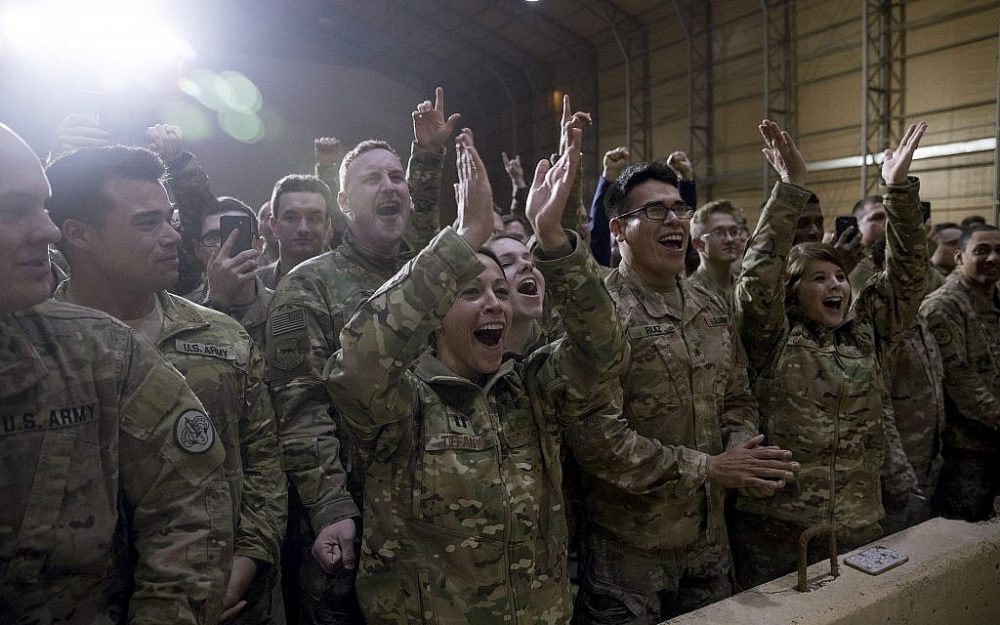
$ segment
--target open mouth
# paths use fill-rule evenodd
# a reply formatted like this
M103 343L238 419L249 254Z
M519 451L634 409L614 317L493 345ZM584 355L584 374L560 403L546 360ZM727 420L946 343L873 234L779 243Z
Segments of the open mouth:
M389 217L394 216L399 214L400 210L398 204L394 203L386 203L380 205L376 207L376 214L383 217Z
M519 294L531 296L537 296L539 292L539 286L534 278L526 278L518 284L517 291Z
M671 250L683 250L684 244L684 238L683 234L677 233L672 233L664 236L659 239L659 244Z
M503 337L504 329L504 325L500 323L488 323L476 329L473 333L476 339L482 344L488 347L494 347L498 345Z
M844 300L843 296L835 296L833 297L825 298L822 303L824 307L832 312L839 312L841 311Z

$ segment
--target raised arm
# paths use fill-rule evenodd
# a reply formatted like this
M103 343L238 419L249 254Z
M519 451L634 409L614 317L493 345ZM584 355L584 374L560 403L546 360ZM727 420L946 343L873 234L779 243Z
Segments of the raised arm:
M445 153L445 145L461 115L455 112L445 119L444 89L438 86L435 93L435 102L425 101L419 104L412 114L414 137L406 173L414 210L408 225L405 240L412 250L422 250L440 231L439 205L441 180Z
M742 269L736 285L735 296L738 317L741 321L741 333L751 370L758 370L765 364L775 342L787 326L785 298L786 258L792 246L797 220L811 193L800 186L805 180L806 164L790 135L773 122L764 120L759 127L766 146L762 151L781 179L774 187L745 252Z
M913 155L927 127L925 123L909 125L896 151L886 149L882 168L884 205L888 216L886 231L886 270L867 283L855 304L856 315L872 319L883 356L898 341L912 325L924 295L926 276L929 266L926 237L919 205L919 181L908 174Z

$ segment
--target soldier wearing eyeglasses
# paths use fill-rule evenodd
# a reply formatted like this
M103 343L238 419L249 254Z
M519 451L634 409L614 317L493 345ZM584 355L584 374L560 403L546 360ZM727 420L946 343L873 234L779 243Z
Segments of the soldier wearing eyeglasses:
M700 263L696 271L690 275L688 280L691 285L719 295L729 304L735 285L734 263L740 258L746 239L742 225L742 211L729 200L722 199L705 204L695 212L691 221L691 243L699 254Z
M748 385L745 357L722 299L682 281L689 226L694 210L682 202L674 173L663 164L646 162L628 167L612 185L607 200L610 230L621 250L622 262L605 280L631 347L631 358L621 378L624 417L633 430L673 451L675 470L658 490L636 496L594 476L586 476L587 558L573 622L655 623L731 595L731 560L723 514L724 491L728 488L756 488L768 493L781 488L797 467L786 450L760 447L762 437L757 435L757 411Z

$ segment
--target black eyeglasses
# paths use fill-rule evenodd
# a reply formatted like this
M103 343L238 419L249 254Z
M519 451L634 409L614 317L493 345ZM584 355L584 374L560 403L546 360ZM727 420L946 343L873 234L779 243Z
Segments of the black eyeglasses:
M633 215L642 211L649 220L662 222L666 220L670 213L673 213L678 220L690 220L693 216L696 210L692 207L681 203L675 204L669 207L662 203L657 203L642 206L632 211L618 216L619 220Z

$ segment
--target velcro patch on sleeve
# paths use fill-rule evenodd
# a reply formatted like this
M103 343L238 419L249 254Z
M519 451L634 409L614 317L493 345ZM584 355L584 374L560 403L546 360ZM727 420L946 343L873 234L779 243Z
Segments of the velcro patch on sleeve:
M305 315L304 311L300 309L295 309L277 313L272 315L270 321L271 335L277 335L301 330L306 328Z

